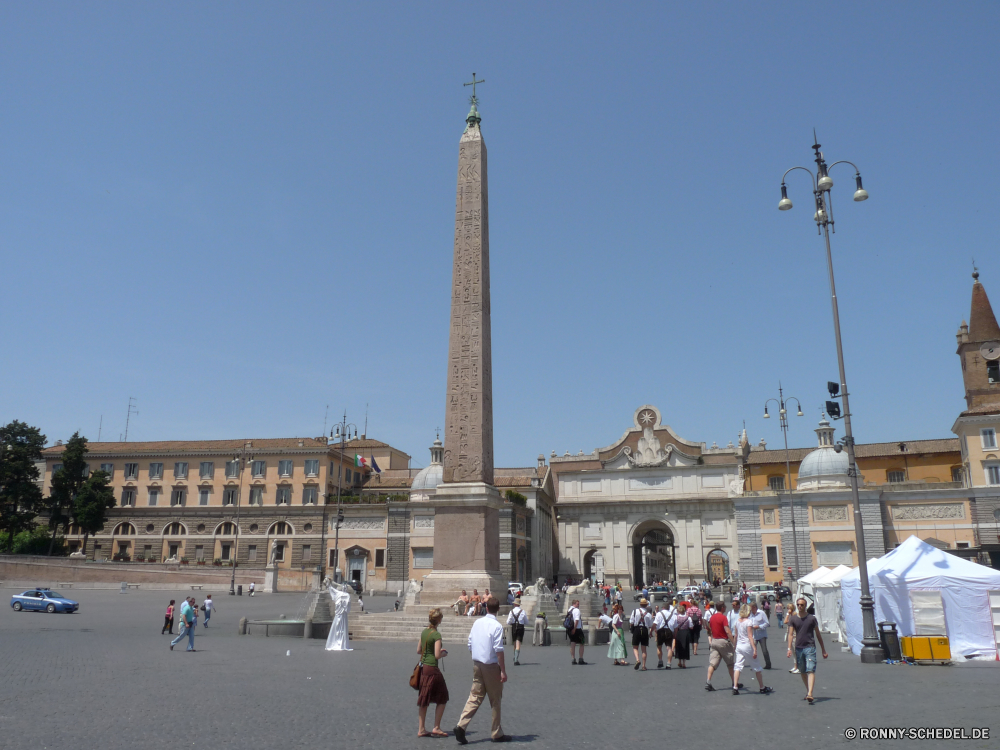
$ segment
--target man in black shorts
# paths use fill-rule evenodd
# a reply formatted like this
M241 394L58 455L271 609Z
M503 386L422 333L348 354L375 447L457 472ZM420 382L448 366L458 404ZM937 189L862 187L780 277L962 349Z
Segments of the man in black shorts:
M568 614L571 614L573 619L573 627L569 634L572 664L577 665L584 665L587 663L583 660L585 644L585 635L582 625L582 615L579 606L579 600L573 600ZM579 658L577 661L576 652L576 648L579 644Z
M647 599L641 598L639 607L635 609L630 617L630 623L632 627L632 643L634 655L636 660L634 669L646 671L645 665L649 640L649 633L653 623L653 618L647 610L648 604Z
M656 645L658 661L657 668L663 668L670 669L671 665L673 652L672 647L674 636L670 626L671 620L675 615L676 611L674 607L670 605L664 605L657 613L654 619L654 628L656 632ZM666 645L667 657L666 665L664 665L663 656L663 651Z

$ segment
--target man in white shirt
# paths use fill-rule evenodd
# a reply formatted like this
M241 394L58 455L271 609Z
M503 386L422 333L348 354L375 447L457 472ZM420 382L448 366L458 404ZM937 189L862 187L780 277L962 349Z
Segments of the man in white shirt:
M567 634L569 638L572 662L573 665L584 665L587 663L583 660L585 644L586 640L582 625L582 615L579 605L579 600L574 600L571 605L567 614L571 614L573 619L573 629ZM576 648L579 644L579 660L577 660L576 653Z
M630 617L630 623L632 627L632 643L635 660L634 670L647 670L645 665L649 640L649 632L653 625L653 616L647 611L648 602L644 597L640 602L640 606L633 611Z
M203 603L203 609L205 613L204 627L207 628L209 620L214 612L214 603L209 593Z
M772 669L769 653L767 647L767 629L769 625L769 621L765 613L759 610L757 603L750 604L751 609L750 622L754 627L754 637L759 651L763 654L765 663L764 669Z
M514 665L519 665L519 653L524 636L525 628L527 621L527 617L526 613L521 607L521 600L518 598L513 601L515 605L508 615L507 624L511 626L511 633L514 644Z
M729 612L726 613L731 632L735 635L737 631L737 624L739 620L739 613L740 605L737 600L734 600L733 605Z
M659 610L654 618L653 624L656 634L656 645L658 661L657 668L671 669L671 664L673 656L673 634L670 620L676 616L676 609L671 605L666 605ZM664 666L662 650L665 644L667 648L667 662Z
M456 740L461 744L467 744L466 729L486 696L489 696L492 715L491 737L493 742L510 742L512 737L504 734L501 727L501 704L503 685L507 680L504 661L503 628L496 618L499 608L499 601L492 595L486 602L487 614L475 622L470 632L468 645L473 661L473 682L469 698L454 729Z

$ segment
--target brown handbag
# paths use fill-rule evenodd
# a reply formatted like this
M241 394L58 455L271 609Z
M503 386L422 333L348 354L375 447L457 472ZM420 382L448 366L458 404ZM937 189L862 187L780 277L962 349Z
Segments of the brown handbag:
M422 666L422 662L418 662L414 669L409 681L410 687L416 690L419 690L420 684L420 679Z

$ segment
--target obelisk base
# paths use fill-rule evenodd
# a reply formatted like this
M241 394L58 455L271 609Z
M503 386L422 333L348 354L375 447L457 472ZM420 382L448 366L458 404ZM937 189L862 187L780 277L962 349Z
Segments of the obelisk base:
M482 596L487 589L498 598L502 604L506 603L507 585L500 572L499 557L499 511L505 502L496 488L481 482L441 484L426 504L434 508L434 547L432 572L424 577L421 595L422 607L450 605L458 599L463 588L470 596L476 588Z

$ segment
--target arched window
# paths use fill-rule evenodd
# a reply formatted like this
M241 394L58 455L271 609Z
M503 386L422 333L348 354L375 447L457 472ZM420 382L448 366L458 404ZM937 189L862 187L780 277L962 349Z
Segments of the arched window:
M124 522L115 527L114 534L115 536L124 535L135 535L136 533L135 527L130 523Z
M231 536L236 534L236 527L234 523L230 522L224 522L217 527L215 531L215 535Z
M285 522L275 522L268 531L269 535L290 535L294 533L291 525Z
M167 525L164 531L164 535L186 535L187 531L184 525L178 522L175 522Z

